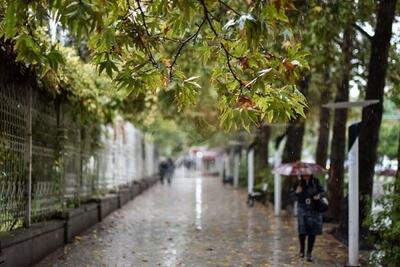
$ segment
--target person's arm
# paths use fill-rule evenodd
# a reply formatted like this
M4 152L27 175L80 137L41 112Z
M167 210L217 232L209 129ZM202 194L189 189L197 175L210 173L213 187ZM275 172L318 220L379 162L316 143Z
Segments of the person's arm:
M303 189L300 184L299 182L296 182L293 187L292 187L290 191L290 195L293 197L299 196L303 191Z
M315 180L316 193L313 198L316 200L320 199L321 197L321 195L323 195L325 191L321 185L318 179L316 178L314 178Z

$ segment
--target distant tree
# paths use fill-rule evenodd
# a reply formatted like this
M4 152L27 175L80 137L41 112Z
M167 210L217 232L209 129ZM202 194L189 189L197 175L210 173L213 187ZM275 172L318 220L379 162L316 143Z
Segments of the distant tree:
M270 126L266 124L262 124L260 128L256 131L257 136L256 137L256 145L255 149L257 160L257 167L259 171L265 169L269 167L268 158L269 160L269 144L271 133L271 128Z
M338 109L334 111L334 120L332 141L331 145L329 178L327 184L327 190L328 198L330 201L330 208L326 216L333 220L336 221L343 217L341 212L343 201L344 166L346 151L347 113L349 112L345 109ZM342 66L341 70L342 76L335 98L335 102L344 102L349 100L349 84L351 79L353 52L353 47L354 31L350 26L344 31L342 45Z

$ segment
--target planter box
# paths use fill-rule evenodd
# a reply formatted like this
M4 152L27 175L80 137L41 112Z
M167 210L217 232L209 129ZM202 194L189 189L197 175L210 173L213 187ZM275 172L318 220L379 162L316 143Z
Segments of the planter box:
M156 181L155 182L155 177L149 177L147 178L146 179L146 180L149 186L150 187L154 185Z
M107 216L107 215L116 210L119 208L119 196L117 195L109 195L107 196L98 200L99 204L99 219L101 220Z
M65 242L68 243L72 242L75 236L92 226L99 222L99 207L97 203L93 203L89 204L86 204L79 208L71 210L64 212L63 216L66 221L65 228Z
M130 200L132 199L132 193L130 189L131 188L122 188L124 189L120 189L118 196L119 196L119 208L120 208L124 205Z
M36 263L65 244L73 241L75 236L81 233L97 223L114 211L159 181L156 175L135 182L128 188L122 188L118 194L109 195L103 198L97 199L92 203L86 204L78 208L65 211L61 215L61 220L56 220L35 224L30 229L20 229L6 233L0 234L0 267L12 267L16 266L21 267L30 266Z
M17 266L19 267L30 266L38 262L46 256L64 245L64 221L57 220L31 225L33 226L28 229L21 229L2 234L0 236L1 255L3 262L2 264L0 260L0 267L12 267Z
M132 184L131 191L132 199L139 195L141 192L141 187L139 183L135 182Z
M138 181L140 186L140 193L144 192L148 187L148 186L145 180L143 179L142 179Z

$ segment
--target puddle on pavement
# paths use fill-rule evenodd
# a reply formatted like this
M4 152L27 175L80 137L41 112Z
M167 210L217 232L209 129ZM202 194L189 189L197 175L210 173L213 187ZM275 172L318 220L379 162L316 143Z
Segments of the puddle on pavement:
M196 178L195 192L196 198L196 221L195 219L196 230L199 230L199 232L202 228L201 217L202 219L202 178L198 177L199 178Z

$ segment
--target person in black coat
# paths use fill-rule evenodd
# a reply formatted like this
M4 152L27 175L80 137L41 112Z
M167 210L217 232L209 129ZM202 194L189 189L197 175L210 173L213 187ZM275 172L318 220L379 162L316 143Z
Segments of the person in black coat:
M298 228L300 248L300 257L304 258L305 254L305 243L306 237L308 238L307 243L307 261L312 261L312 252L316 237L316 235L322 234L322 214L318 211L316 206L318 203L324 190L317 179L310 175L302 175L300 180L294 186L291 191L298 201L297 217L298 221Z
M162 184L164 182L164 178L167 176L168 168L168 162L166 160L162 160L159 164L159 170L160 180Z

